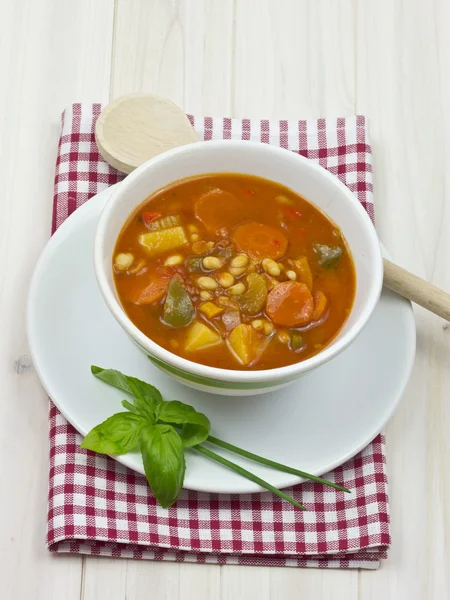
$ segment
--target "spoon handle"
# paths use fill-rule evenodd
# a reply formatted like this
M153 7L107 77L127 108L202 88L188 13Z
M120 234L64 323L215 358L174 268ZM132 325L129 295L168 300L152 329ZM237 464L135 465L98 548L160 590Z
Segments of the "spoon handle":
M450 295L432 284L416 276L386 259L384 259L384 285L393 291L450 322Z

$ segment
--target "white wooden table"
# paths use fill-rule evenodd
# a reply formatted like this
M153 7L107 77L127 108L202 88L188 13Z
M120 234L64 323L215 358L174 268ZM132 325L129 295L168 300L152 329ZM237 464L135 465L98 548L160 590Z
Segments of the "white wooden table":
M209 600L229 599L328 598L335 600L445 600L450 598L450 368L449 325L417 310L418 343L416 367L401 406L387 428L393 545L388 560L378 572L332 571L279 568L225 567L49 555L45 545L48 450L47 398L32 369L18 375L16 361L27 352L25 308L28 283L38 255L49 237L54 165L61 110L74 101L106 101L125 93L144 90L167 96L192 113L220 115L299 118L363 113L369 117L374 156L378 232L397 262L438 285L450 290L450 1L444 0L59 0L0 0L0 184L0 409L0 598L7 600L116 600L154 598Z

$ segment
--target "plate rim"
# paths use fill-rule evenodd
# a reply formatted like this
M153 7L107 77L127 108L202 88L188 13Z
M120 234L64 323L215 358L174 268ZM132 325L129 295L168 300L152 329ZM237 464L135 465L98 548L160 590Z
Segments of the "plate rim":
M52 389L51 378L47 377L37 355L33 329L33 309L35 304L33 300L38 290L40 274L42 270L53 255L58 246L68 236L75 222L91 211L95 211L98 203L100 213L103 209L109 197L118 183L101 191L75 210L60 226L50 238L43 249L35 266L28 290L26 313L26 332L31 358L40 382L51 400L69 423L83 436L88 432L78 423L77 417L67 410L64 402L60 402L57 393ZM416 351L416 326L412 304L404 299L404 310L409 322L407 329L410 339L407 344L408 354L404 359L405 365L403 376L392 393L395 398L381 423L366 436L362 442L346 453L330 463L318 472L312 473L318 476L331 471L340 466L352 458L368 445L381 432L392 417L402 398L413 369ZM205 481L205 486L182 485L184 489L208 493L231 493L242 494L266 492L265 488L248 481L247 487L237 490L229 488L225 489L211 488ZM118 456L110 455L114 460L139 473L144 474L143 468L133 463L132 454ZM305 481L305 479L293 475L283 483L282 488L291 487ZM383 255L390 256L382 245ZM99 205L102 200L104 205Z

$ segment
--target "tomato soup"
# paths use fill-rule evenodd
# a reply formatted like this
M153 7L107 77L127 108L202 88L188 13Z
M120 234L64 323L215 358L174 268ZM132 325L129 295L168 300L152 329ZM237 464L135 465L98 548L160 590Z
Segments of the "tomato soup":
M355 270L348 246L339 228L311 203L284 186L261 178L241 174L225 173L200 176L179 181L149 197L125 225L117 241L113 259L115 283L119 298L129 318L150 339L175 354L200 364L227 369L252 370L277 368L305 360L319 352L335 338L348 318L355 295Z

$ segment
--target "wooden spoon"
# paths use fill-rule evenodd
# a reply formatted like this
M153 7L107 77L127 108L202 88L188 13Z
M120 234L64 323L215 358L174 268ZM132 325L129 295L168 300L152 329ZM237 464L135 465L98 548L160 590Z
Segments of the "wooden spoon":
M101 113L96 123L95 134L96 142L100 152L105 161L118 170L127 174L151 158L170 149L200 140L185 114L177 105L166 99L150 94L133 94L121 97L109 104Z
M111 103L103 110L96 123L95 135L98 148L105 161L118 170L127 174L151 158L169 149L200 140L185 114L177 105L166 99L150 94L134 94L121 97ZM450 295L437 287L414 275L384 258L384 285L393 291L445 319L450 322Z

